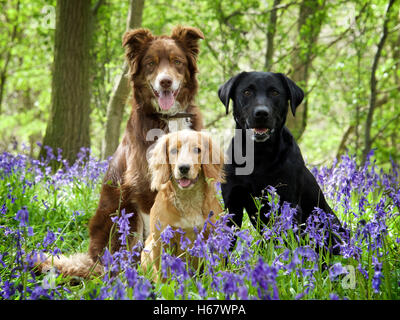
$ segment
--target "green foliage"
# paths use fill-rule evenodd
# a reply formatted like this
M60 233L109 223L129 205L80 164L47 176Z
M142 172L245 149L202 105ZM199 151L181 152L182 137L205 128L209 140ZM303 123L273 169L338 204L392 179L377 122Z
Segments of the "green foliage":
M277 7L277 21L271 71L287 73L291 77L296 54L302 59L312 59L307 74L306 98L308 103L307 127L299 142L303 152L311 163L329 163L337 156L347 151L360 157L364 143L365 125L370 95L370 80L372 63L381 34L387 1L379 0L372 1L356 0L345 2L306 0L298 3L284 0ZM261 1L251 0L236 2L224 0L200 0L182 1L146 0L143 15L143 25L156 34L169 33L174 26L179 24L199 27L205 35L198 62L200 87L197 102L203 112L206 125L219 129L233 127L233 120L224 114L224 109L216 94L218 87L234 74L242 70L264 70L268 22L274 0ZM0 72L4 69L7 53L11 57L7 67L1 111L0 130L2 138L0 148L7 150L11 149L14 141L29 143L34 155L37 151L35 141L41 141L50 109L54 30L47 23L48 13L45 6L55 7L55 1L44 1L8 0L3 2L5 8L0 14L2 29L0 36ZM92 67L91 142L94 153L99 154L106 116L106 108L116 76L121 73L124 57L121 39L125 30L128 5L127 1L104 1L95 15L95 28L92 51L93 63ZM393 14L390 18L388 39L384 47L377 72L378 85L377 106L375 111L371 135L378 160L383 164L388 163L390 158L398 160L400 156L399 151L400 76L399 69L400 53L399 18L399 4L395 3ZM122 130L130 109L126 108ZM11 40L13 28L17 30L15 39ZM301 15L311 9L312 15Z

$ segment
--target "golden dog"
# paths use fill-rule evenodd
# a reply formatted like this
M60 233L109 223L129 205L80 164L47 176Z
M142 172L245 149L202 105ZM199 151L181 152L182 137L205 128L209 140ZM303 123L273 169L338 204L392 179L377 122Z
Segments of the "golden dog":
M213 211L210 221L214 223L216 218L223 210L216 196L215 182L223 182L223 171L224 157L218 145L211 139L210 135L190 130L181 130L161 137L157 142L151 154L149 162L149 169L152 176L151 181L151 188L158 191L153 205L150 212L150 229L141 258L142 267L146 270L153 268L153 279L156 281L161 278L159 274L160 257L166 246L159 237L168 225L175 230L180 229L185 232L185 236L193 243L196 238L195 227L201 230L211 211ZM176 256L184 255L185 251L181 249L180 240L181 234L176 232L168 245L173 248ZM197 258L189 257L191 266L196 268L198 264ZM205 238L210 230L210 224L208 224Z

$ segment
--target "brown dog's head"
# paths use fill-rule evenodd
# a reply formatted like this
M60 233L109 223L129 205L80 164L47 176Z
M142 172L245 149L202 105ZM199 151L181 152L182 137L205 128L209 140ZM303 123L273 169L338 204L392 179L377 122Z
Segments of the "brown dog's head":
M159 190L161 186L171 180L176 182L177 186L181 189L189 189L193 187L200 178L210 179L214 182L224 182L222 169L224 164L224 157L217 143L215 143L209 134L190 130L182 130L162 136L157 142L151 154L149 162L149 168L152 175L151 186L152 190Z
M141 101L147 101L146 98L150 99L154 108L157 112L168 113L175 113L185 108L195 95L197 90L197 81L195 77L197 71L196 60L199 52L198 39L204 39L202 32L197 28L177 26L173 29L171 36L154 36L148 29L136 29L126 32L123 38L123 45L126 49L126 56L130 66L131 79L133 80L135 87L140 89L135 91Z

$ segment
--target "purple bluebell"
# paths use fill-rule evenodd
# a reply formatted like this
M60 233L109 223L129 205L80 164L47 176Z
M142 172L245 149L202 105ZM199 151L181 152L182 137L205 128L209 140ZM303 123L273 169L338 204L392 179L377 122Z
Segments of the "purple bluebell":
M26 207L27 206L23 206L20 210L17 211L15 218L15 220L19 221L19 226L22 227L26 227L28 226L29 218L29 213Z
M329 276L332 281L337 279L336 278L340 275L349 273L348 272L347 269L343 267L341 263L339 262L337 263L335 263L329 270Z

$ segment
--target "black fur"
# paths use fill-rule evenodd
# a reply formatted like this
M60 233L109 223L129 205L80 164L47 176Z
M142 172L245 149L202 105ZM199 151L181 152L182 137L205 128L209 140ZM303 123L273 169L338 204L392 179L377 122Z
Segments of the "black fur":
M236 129L268 129L266 133L251 137L254 141L254 155L245 155L249 159L253 156L254 164L254 170L249 175L238 175L236 170L242 166L233 159L234 146L242 148L244 155L251 131L241 130L237 130L228 150L228 155L233 163L225 165L226 176L226 183L222 184L222 193L225 206L229 212L234 214L233 222L240 227L242 223L243 212L245 208L251 220L255 225L257 210L253 197L260 197L264 189L268 186L275 187L282 203L284 201L289 202L293 207L297 207L297 220L299 224L304 224L316 206L328 213L335 215L327 203L317 181L305 165L302 155L298 146L290 132L285 126L286 118L290 103L291 111L294 115L297 107L302 101L304 97L303 91L291 80L281 73L261 72L242 72L229 80L219 88L218 94L228 113L230 100L233 100L233 114L236 124ZM265 202L260 215L262 223L268 223L264 213L268 212L270 208ZM341 228L339 220L334 216L335 223ZM234 142L236 138L242 140L241 145ZM338 254L338 248L333 252Z

